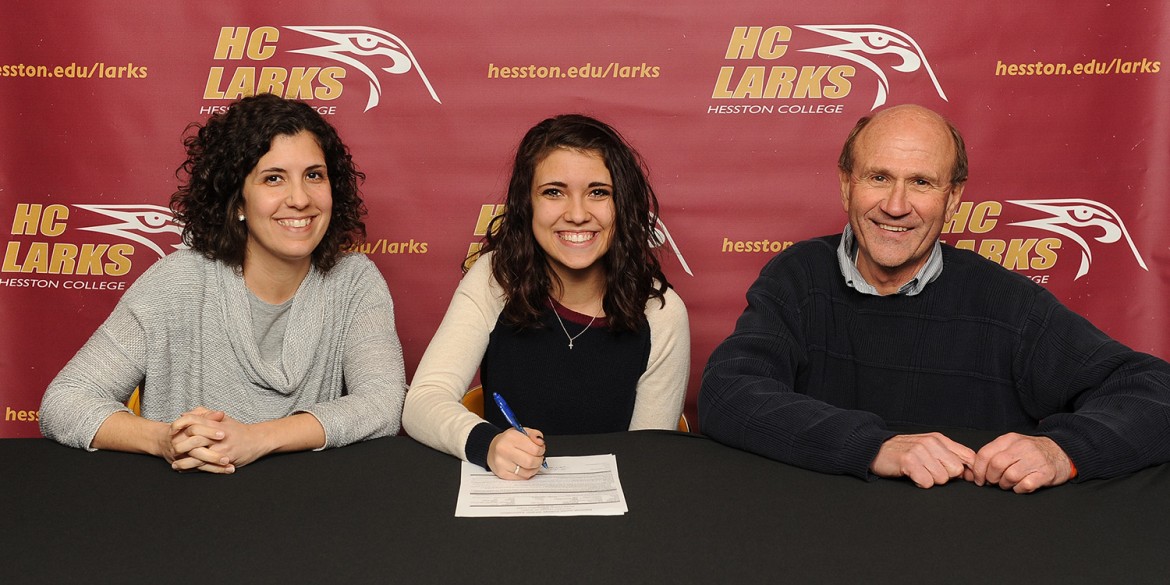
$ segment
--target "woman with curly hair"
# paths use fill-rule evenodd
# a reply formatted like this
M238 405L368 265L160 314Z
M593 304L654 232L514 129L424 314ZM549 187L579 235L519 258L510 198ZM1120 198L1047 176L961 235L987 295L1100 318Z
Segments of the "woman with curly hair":
M528 479L536 474L544 458L544 434L578 434L675 427L683 407L689 370L689 330L685 306L666 280L653 249L658 202L646 178L641 158L612 127L582 115L564 115L544 120L528 131L517 150L503 214L494 219L477 260L459 284L445 317L422 358L408 394L403 417L404 429L419 442L479 465L505 479ZM520 420L531 425L526 435L512 429L494 401L486 399L483 419L460 404L478 368L484 394L500 393Z
M172 253L148 269L122 297L110 316L51 383L42 401L40 424L45 436L74 447L147 453L164 458L174 469L229 473L269 453L334 447L398 432L406 385L402 354L395 330L391 297L377 268L364 255L345 252L365 236L358 183L364 179L334 128L305 103L266 94L242 99L210 119L184 140L187 158L178 171L180 186L170 203L188 249ZM137 385L140 389L141 418L123 405Z

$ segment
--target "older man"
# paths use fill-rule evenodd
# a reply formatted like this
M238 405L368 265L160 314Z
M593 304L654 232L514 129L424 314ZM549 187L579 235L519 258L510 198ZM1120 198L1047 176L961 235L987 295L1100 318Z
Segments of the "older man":
M701 431L720 442L810 469L864 477L907 477L924 489L957 478L1025 493L1078 478L1108 477L1170 460L1170 364L1116 342L1062 304L1044 288L973 253L940 244L939 234L958 206L967 177L967 158L961 134L941 116L923 107L904 104L860 120L847 139L839 160L842 203L850 221L842 234L804 241L773 258L747 293L748 304L732 334L714 351L705 369L698 405ZM890 427L979 428L1002 434L976 452L940 433L896 434Z

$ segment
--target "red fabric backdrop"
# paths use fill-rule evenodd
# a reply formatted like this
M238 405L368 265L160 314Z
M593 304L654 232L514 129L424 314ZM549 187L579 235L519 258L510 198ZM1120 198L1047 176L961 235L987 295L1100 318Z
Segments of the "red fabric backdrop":
M17 0L0 26L0 227L6 235L0 277L0 437L38 436L36 417L44 387L106 316L130 282L180 241L165 209L183 156L180 139L185 127L244 94L268 90L311 102L338 127L367 176L368 249L389 282L410 375L443 314L460 275L459 265L501 199L512 151L525 130L545 116L566 112L590 113L617 126L646 157L662 204L665 269L690 310L693 337L690 415L703 365L744 306L744 292L767 259L791 242L840 230L846 221L839 199L834 160L853 121L882 104L921 103L948 115L967 135L972 168L963 209L943 239L979 251L1042 283L1104 330L1137 349L1170 357L1170 249L1166 241L1170 83L1166 73L1170 9L1158 0L1117 3L908 1L904 2L676 2L668 6L636 6L614 0L437 4L359 1L338 10L299 0L265 4L125 1L60 4Z

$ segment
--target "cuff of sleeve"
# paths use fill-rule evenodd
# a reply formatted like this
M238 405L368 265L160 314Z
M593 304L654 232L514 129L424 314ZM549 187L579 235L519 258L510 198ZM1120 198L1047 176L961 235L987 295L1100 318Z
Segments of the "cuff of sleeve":
M871 467L883 444L888 440L894 437L898 433L882 428L876 428L855 438L855 441L851 441L849 447L846 451L854 456L854 463L845 472L868 481L874 481L880 478L872 472Z
M302 414L300 413L308 414L314 417L321 426L325 436L325 441L321 446L311 450L314 451L322 451L328 448L334 447L337 445L330 445L330 439L329 430L327 426L318 414L309 410L298 410L292 414Z
M126 412L139 417L123 404L118 404L120 405L104 416L92 418L97 424L92 426L92 430L87 429L84 434L85 438L83 443L80 442L74 446L67 438L50 437L64 444L82 448L89 452L95 452L100 450L92 446L93 441L97 433L101 426L109 417L118 412ZM44 427L42 427L42 433L44 434Z
M465 446L465 454L468 462L472 463L490 471L487 461L487 457L492 440L503 431L494 425L485 421L473 427L468 436Z
M1048 437L1064 452L1070 463L1070 481L1081 476L1082 469L1086 472L1085 479L1111 476L1130 471L1123 465L1119 467L1105 455L1115 451L1111 448L1116 441L1096 442L1083 438L1082 434L1070 430L1067 425L1063 428L1057 424L1074 415L1062 415L1050 416L1042 421L1037 434Z

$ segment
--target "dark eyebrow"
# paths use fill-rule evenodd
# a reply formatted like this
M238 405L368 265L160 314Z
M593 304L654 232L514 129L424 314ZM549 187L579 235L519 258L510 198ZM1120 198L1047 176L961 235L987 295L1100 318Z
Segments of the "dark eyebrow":
M567 183L555 180L554 181L550 181L537 185L537 188L541 188L549 186L553 186L565 189L568 187ZM606 187L612 189L612 185L608 183L595 181L588 184L586 188Z
M260 169L259 174L266 174L277 173L288 174L287 170L281 167L272 166L261 170ZM327 170L327 165L323 164L315 164L304 169L307 171Z

